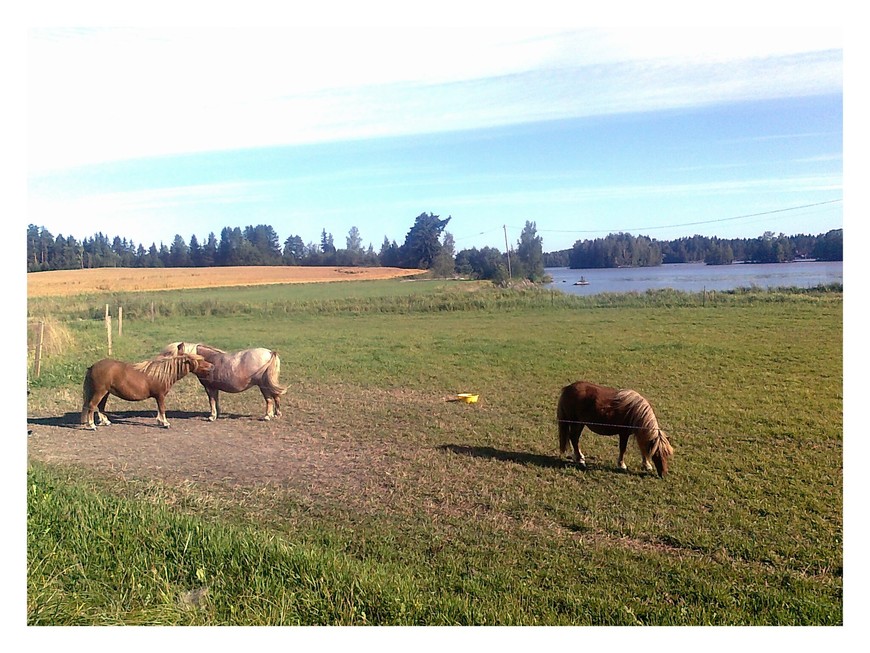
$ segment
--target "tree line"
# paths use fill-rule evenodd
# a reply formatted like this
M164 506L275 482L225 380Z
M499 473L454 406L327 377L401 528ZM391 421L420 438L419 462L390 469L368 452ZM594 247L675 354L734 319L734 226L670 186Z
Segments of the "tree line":
M815 236L803 234L792 236L767 232L755 239L725 239L697 235L668 241L660 241L644 236L636 236L626 233L611 234L606 237L589 240L578 240L571 249L544 254L544 266L549 267L569 267L575 269L655 266L664 263L704 263L714 265L730 264L737 261L757 263L773 263L807 259L843 261L843 229L837 229Z
M347 234L344 248L337 247L333 235L323 228L319 243L304 243L299 235L291 235L282 242L273 228L268 225L223 228L218 238L212 231L202 242L194 235L187 241L177 234L170 245L152 243L148 248L118 236L112 237L99 233L80 242L72 237L54 236L44 228L31 224L27 231L27 272L89 268L121 267L126 268L195 267L278 265L301 266L376 266L431 270L436 276L447 277L458 275L504 282L509 278L542 281L544 276L542 240L536 233L535 223L527 222L514 252L503 253L494 248L466 249L456 253L453 235L444 231L452 217L444 219L431 213L421 213L415 220L401 245L385 237L378 252L370 244L365 248L358 227L352 227Z
M332 234L323 229L319 243L306 243L297 235L288 236L282 243L274 229L268 225L222 228L219 239L212 231L202 242L194 235L187 241L177 234L170 245L152 243L149 249L117 236L111 238L99 232L81 242L72 237L54 236L45 229L31 224L27 231L27 272L69 269L114 267L135 268L282 265L334 266L375 266L425 269L440 277L460 276L501 282L523 279L538 282L545 280L545 267L592 268L654 266L664 263L689 263L728 264L736 261L759 262L784 262L800 259L843 260L843 229L837 229L815 236L806 235L788 236L767 232L756 239L723 239L698 235L669 241L660 241L644 236L619 233L592 240L578 240L571 249L545 253L534 222L526 222L515 248L503 253L495 247L471 248L456 252L454 237L445 230L452 217L444 219L431 213L421 213L414 221L401 245L386 237L377 253L371 244L365 248L358 227L352 227L347 234L344 248L337 247Z

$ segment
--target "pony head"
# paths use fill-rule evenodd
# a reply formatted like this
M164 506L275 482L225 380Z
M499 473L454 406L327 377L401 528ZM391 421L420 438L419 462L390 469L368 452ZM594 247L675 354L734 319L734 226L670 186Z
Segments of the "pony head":
M658 436L650 441L650 456L660 478L665 476L668 472L670 458L673 456L673 449L669 441L667 434L659 429Z
M180 356L186 354L197 354L197 349L198 343L177 342L173 342L164 347L160 352L160 356Z
M196 354L181 354L181 350L179 347L179 355L187 359L191 365L190 371L196 375L209 375L214 369L214 365L201 356Z

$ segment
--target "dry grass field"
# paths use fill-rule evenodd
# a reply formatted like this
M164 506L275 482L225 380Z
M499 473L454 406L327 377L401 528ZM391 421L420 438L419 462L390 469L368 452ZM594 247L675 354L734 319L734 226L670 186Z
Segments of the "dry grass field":
M52 271L31 273L27 274L27 297L70 296L98 291L121 292L241 286L272 284L303 283L345 281L378 280L418 275L424 270L379 267L369 268L294 266L244 266L238 267L186 268L107 268Z

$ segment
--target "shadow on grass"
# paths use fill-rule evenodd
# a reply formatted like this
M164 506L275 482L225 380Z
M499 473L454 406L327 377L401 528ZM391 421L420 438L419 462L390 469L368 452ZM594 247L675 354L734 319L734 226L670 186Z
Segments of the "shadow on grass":
M573 466L572 462L552 456L520 452L507 451L485 446L473 446L450 444L444 444L437 448L456 454L477 458L490 459L527 465L532 465L547 468L562 468Z
M582 472L591 471L604 471L624 475L640 476L643 472L632 470L622 470L612 465L602 464L587 456L585 468L577 465L572 461L555 456L536 454L524 452L507 451L485 446L474 446L451 444L447 444L438 446L438 449L465 456L495 460L552 469L564 469L571 468Z

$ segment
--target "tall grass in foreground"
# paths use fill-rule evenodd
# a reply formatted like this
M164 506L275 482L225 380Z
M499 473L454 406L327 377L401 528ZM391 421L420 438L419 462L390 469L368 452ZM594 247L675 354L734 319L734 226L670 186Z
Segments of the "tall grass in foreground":
M391 537L376 546L397 549L394 553L371 551L365 556L353 555L353 543L326 525L317 543L305 543L306 538L179 513L158 505L116 496L77 478L35 464L28 475L28 622L32 625L369 625L476 625L793 624L838 623L837 590L833 586L821 593L812 579L786 574L763 574L702 559L689 563L662 552L567 546L561 551L541 547L534 537L518 537L505 541L489 529L467 525L458 529L448 546L435 531L408 536L394 523ZM431 537L422 551L414 537ZM353 539L373 537L364 530Z
M546 292L393 283L397 293L347 299L331 286L318 298L281 289L191 295L179 292L165 320L131 319L127 336L114 342L119 358L141 360L172 340L194 338L230 349L263 344L282 352L282 380L290 385L281 428L310 435L321 449L358 452L353 464L322 477L310 489L244 488L162 482L133 475L31 463L28 475L28 622L34 624L309 624L838 625L843 620L842 459L842 293L817 290L694 294L664 292L580 300ZM582 442L591 466L584 472L556 461L555 402L561 385L580 378L637 389L650 399L676 447L673 471L664 481L637 472L637 451L631 443L628 474L615 473L616 442L587 434ZM75 346L47 360L42 377L31 382L29 414L58 415L79 410L83 368L101 355L102 324L80 318L79 299L51 310L66 320ZM202 391L193 383L172 390L176 409L204 410ZM247 416L261 410L258 393L225 397L225 409ZM443 402L445 394L469 390L482 394L474 407ZM216 307L203 319L204 301Z

